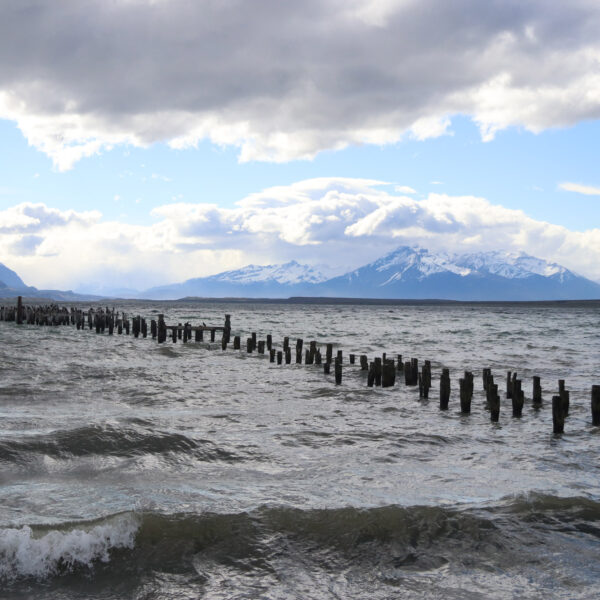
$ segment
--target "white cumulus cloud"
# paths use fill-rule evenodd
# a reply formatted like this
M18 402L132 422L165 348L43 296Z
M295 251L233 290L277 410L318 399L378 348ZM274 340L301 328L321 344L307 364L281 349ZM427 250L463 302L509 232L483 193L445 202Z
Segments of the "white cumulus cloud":
M103 220L98 212L61 211L44 205L20 204L1 212L0 261L16 271L29 283L38 287L80 288L84 285L122 286L139 289L211 274L253 263L266 264L279 263L294 259L311 264L327 264L339 273L369 262L400 245L417 244L435 251L470 252L493 250L522 251L558 263L595 280L600 280L600 228L575 233L562 226L533 219L521 211L492 204L484 198L433 193L422 199L387 191L390 183L375 180L342 178L317 178L265 189L241 199L231 208L222 208L215 204L178 202L162 206L151 211L156 222L145 226Z

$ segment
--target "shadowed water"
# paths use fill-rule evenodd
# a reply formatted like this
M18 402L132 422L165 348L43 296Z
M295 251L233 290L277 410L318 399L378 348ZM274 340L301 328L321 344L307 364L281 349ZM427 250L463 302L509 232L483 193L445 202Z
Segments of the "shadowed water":
M0 588L6 598L382 598L597 597L600 508L600 429L591 426L590 387L600 381L599 306L595 303L569 306L535 305L324 306L130 303L125 310L148 317L165 311L167 322L222 324L225 312L232 315L232 335L241 335L243 351L221 351L219 343L157 344L150 339L102 335L69 327L44 328L0 322ZM340 387L317 366L270 364L267 356L246 355L244 340L254 330L262 340L269 332L278 346L284 336L331 343L345 352L344 380ZM431 359L434 379L429 401L420 400L416 388L367 388L365 374L346 363L348 352ZM502 392L500 423L490 424L480 377L482 368L490 366L503 393L506 370L518 371L526 397L522 419L514 419ZM564 436L553 436L550 403L560 377L572 395ZM458 378L466 368L476 374L471 416L458 413ZM450 367L452 382L451 410L439 412L437 392L441 367ZM531 406L531 375L542 377L544 404L538 411Z

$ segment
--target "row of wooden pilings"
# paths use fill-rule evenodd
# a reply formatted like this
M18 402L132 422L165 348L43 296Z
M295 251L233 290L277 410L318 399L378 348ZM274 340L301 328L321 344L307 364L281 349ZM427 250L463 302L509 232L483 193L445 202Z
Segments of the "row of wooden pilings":
M132 333L134 337L148 337L147 320L138 315L130 318L124 313L109 308L87 309L67 308L54 304L32 307L23 305L20 296L16 306L0 306L0 321L45 325L74 325L79 329L95 329L96 333ZM427 359L419 370L419 360L414 357L404 363L401 353L391 360L385 353L371 362L365 354L359 356L360 369L367 372L367 386L391 387L395 385L397 375L403 375L405 386L418 386L420 398L428 399L432 383L431 363ZM158 314L156 319L150 319L150 335L160 344L170 338L174 344L180 339L184 344L193 338L197 342L204 341L204 332L210 333L210 342L215 342L216 331L221 331L221 349L225 351L231 339L231 326L230 315L225 315L224 326L192 326L189 322L167 325L162 314ZM315 339L305 349L303 339L297 338L295 345L295 364L301 364L303 357L305 365L322 365L325 374L329 374L333 363L336 385L342 384L343 350L338 350L334 358L332 342L325 344L325 357ZM272 335L267 335L265 340L258 340L255 331L246 340L246 351L249 355L255 351L263 355L268 351L270 363L287 364L292 363L292 352L289 337L284 337L280 351L274 347ZM570 392L565 387L565 380L559 379L558 384L558 394L552 396L553 432L563 434L565 419L569 416ZM485 367L482 371L482 387L492 422L498 422L500 413L500 394L491 369ZM506 399L511 400L513 417L521 417L525 399L522 383L515 372L508 371L506 378ZM470 414L474 387L473 372L465 371L463 377L459 379L460 410L462 414ZM443 368L439 379L439 409L448 410L451 393L450 373L448 368ZM591 392L592 425L600 427L600 385L593 385ZM540 409L543 403L540 376L534 376L532 382L532 407ZM233 350L241 350L241 336L237 335L233 337ZM349 354L349 365L356 365L356 354Z

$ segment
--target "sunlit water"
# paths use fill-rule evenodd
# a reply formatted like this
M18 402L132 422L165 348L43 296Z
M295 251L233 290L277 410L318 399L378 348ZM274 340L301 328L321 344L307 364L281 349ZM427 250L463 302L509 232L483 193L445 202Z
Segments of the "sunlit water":
M221 351L220 343L158 344L150 338L98 335L93 331L0 323L0 597L5 598L490 598L597 598L600 578L600 429L591 426L590 388L600 382L600 305L558 306L508 305L344 306L131 303L125 310L151 318L164 311L167 322L222 324L225 312L232 315L232 335L242 335L242 351ZM287 335L294 351L296 337L333 345L344 352L344 373L341 387L318 366L270 364L268 357L245 353L245 339L254 330L261 340L270 332L278 347ZM365 373L347 364L349 352L431 359L434 379L428 402L398 377L395 388L367 388ZM564 436L553 436L550 403L561 377L572 395ZM491 424L481 384L481 368L491 367L502 392L500 423ZM514 419L504 395L506 370L517 370L527 397L522 418ZM475 372L475 392L470 416L458 411L458 379L466 369ZM437 400L441 367L450 367L452 382L450 410L441 413ZM541 375L545 403L539 411L531 406L531 375Z

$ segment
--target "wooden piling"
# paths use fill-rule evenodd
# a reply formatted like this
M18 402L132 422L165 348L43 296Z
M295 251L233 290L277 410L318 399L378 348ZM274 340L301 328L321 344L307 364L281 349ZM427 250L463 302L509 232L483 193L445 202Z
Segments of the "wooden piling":
M448 408L450 394L451 390L450 381L449 368L442 368L442 374L440 380L440 410L447 410Z
M303 339L299 338L296 341L296 363L301 365L302 361Z
M360 359L361 370L367 370L369 369L368 358L366 355L362 355L361 354Z
M369 365L367 380L367 383L368 387L373 387L375 380L375 363L371 362Z
M213 327L210 331L210 341L213 342L215 341L215 335L216 331Z
M272 348L272 335L270 334L269 333L266 337L266 342L267 350L270 352Z
M534 406L538 406L542 404L542 395L541 380L539 376L533 376L532 399Z
M22 296L18 296L17 301L16 323L18 325L19 325L23 324L23 313Z
M511 400L512 396L512 375L511 371L507 371L506 386L506 398Z
M512 406L513 417L517 417L518 418L522 416L522 411L524 403L524 393L521 387L521 380L517 379L513 376L513 379L511 384Z
M329 342L326 346L326 360L327 364L332 362L333 344Z
M562 400L560 395L552 396L552 408L553 426L553 430L554 434L560 434L564 433L564 421L565 419L563 409L563 405Z
M259 354L264 354L265 352L265 342L264 340L260 340L257 344L257 349Z
M392 387L395 385L396 369L395 365L393 360L385 360L382 364L382 387Z
M278 352L277 350L277 364L280 365L282 364L283 356L283 351L279 350Z
M499 422L500 404L500 397L498 394L498 388L497 384L489 384L488 390L488 394L490 411L490 418L492 422Z
M336 385L340 385L342 382L342 362L340 358L336 356L335 365L335 381Z
M253 341L251 337L249 337L248 339L247 337L246 348L247 353L252 353L253 349Z
M349 354L349 364L355 364L355 354Z
M567 389L563 389L560 394L561 399L563 407L563 413L565 418L569 416L570 400L570 393Z
M252 345L252 349L255 350L257 349L257 336L256 332L252 332L251 335Z
M375 385L377 386L381 386L382 380L382 361L381 357L375 357L374 361L375 369Z
M591 393L591 403L592 423L595 427L600 425L600 385L593 385Z
M234 336L233 349L235 350L239 350L241 346L241 337L239 336Z
M324 374L328 374L330 373L330 369L331 363L326 361L323 364L323 368Z
M400 373L401 372L404 370L404 364L402 361L402 354L397 354L397 369Z
M470 414L471 410L471 399L472 399L470 383L469 378L459 378L460 399L461 411L464 414Z
M269 351L270 360L271 364L275 362L276 350L273 348L272 347Z
M291 350L289 346L289 344L285 350L285 364L291 364Z

